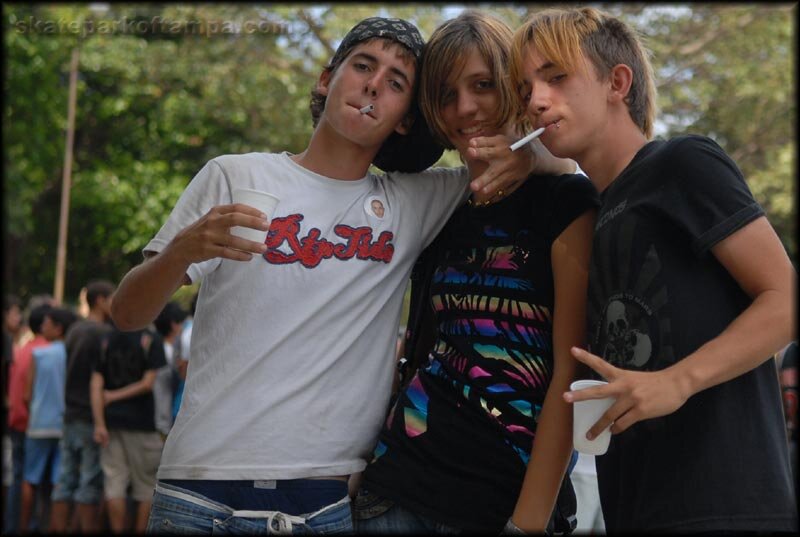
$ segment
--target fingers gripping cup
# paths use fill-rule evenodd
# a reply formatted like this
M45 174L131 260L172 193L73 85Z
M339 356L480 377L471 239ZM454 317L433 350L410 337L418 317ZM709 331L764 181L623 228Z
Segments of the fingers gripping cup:
M612 405L616 399L611 397L573 402L573 443L576 450L583 453L595 455L602 455L607 451L611 437L610 426L602 431L595 439L590 441L585 437L588 431ZM593 380L580 380L572 383L570 387L571 391L576 391L592 387L606 385L608 382Z
M242 188L235 188L232 192L232 199L233 203L239 203L253 207L259 210L266 215L271 223L275 209L280 199L271 194L261 191ZM230 229L232 234L245 239L260 243L264 243L267 235L267 231L247 227L235 226Z

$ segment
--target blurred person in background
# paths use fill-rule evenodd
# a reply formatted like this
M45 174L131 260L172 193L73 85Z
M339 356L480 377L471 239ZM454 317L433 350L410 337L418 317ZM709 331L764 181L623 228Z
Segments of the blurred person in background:
M29 530L29 522L33 511L36 492L48 475L52 484L56 482L60 464L59 442L62 435L65 403L66 367L67 356L64 338L71 325L78 319L77 313L65 308L55 307L45 311L40 333L50 344L32 350L32 360L28 371L24 397L29 406L29 417L25 441L24 470L20 511L20 529L24 532Z
M22 321L21 302L15 295L7 295L4 297L3 320L2 374L3 406L2 418L3 424L7 423L9 399L8 392L9 374L18 335L21 331ZM13 485L13 465L12 460L13 446L7 428L3 427L2 452L3 490L2 505L6 506L8 490Z
M70 505L75 507L79 532L99 532L99 506L102 499L103 485L103 475L100 463L100 447L95 441L90 396L90 379L95 366L100 359L102 340L111 331L110 304L115 287L110 281L99 280L90 282L85 288L88 311L86 317L73 324L66 335L67 366L65 396L64 430L60 445L61 464L58 477L52 495L52 504L50 518L50 530L57 533L65 532L68 526Z
M789 453L792 470L796 484L797 480L798 448L797 443L798 413L798 345L797 341L793 341L776 355L779 371L787 433L789 444Z
M41 333L41 329L45 314L53 307L48 303L31 307L28 314L27 326L33 337L19 347L14 353L14 357L9 369L8 403L9 405L7 430L12 446L12 482L7 495L4 513L4 532L9 533L18 533L20 529L19 523L21 494L24 471L25 449L25 440L29 419L29 408L25 398L27 380L33 358L32 354L34 350L51 344ZM35 529L39 517L33 517L31 526Z
M198 297L198 293L195 293L191 301L189 313L183 324L180 336L177 341L176 354L174 365L176 375L175 377L176 381L174 391L172 410L173 423L177 416L180 408L184 390L188 366L191 354L191 342L193 327L193 320L196 309Z
M128 488L131 487L131 498L137 503L132 530L142 534L145 530L164 441L155 427L155 405L152 391L158 370L166 364L163 341L158 334L149 329L122 332L114 327L103 342L101 356L92 373L90 388L95 440L101 447L100 459L104 477L104 495L112 533L123 533L130 530L127 509Z
M176 350L180 351L180 340L183 324L187 314L176 301L169 301L156 318L153 324L163 341L166 365L158 370L153 388L153 394L155 406L155 426L165 440L173 424L173 418L172 414L177 373L176 364L178 357Z

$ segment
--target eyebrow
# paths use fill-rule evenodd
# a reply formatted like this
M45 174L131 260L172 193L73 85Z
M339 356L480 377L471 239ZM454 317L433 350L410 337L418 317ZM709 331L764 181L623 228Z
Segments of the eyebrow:
M539 67L535 69L536 74L539 74L543 72L557 67L552 61L548 61Z
M376 64L379 63L378 58L368 53L364 52L358 52L353 55L353 58L361 57L366 60ZM409 87L412 85L407 75L401 70L399 68L390 66L389 70L402 78Z

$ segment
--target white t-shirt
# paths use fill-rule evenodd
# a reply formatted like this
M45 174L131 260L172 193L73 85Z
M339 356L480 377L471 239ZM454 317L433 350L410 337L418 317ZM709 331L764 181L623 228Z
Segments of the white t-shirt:
M198 220L213 206L230 203L234 186L263 190L280 197L267 240L270 250L248 262L215 259L191 266L187 272L193 281L203 278L193 324L190 368L179 414L165 444L158 479L288 479L349 474L363 470L387 409L393 375L396 333L410 271L421 250L429 244L467 194L468 174L465 168L429 170L419 174L368 175L356 181L335 180L315 174L291 161L289 154L254 153L219 157L207 163L187 187L164 225L144 251L161 251L179 231ZM383 206L382 218L372 202L376 200Z
M190 357L191 348L190 348L192 329L193 324L191 320L185 323L180 335L181 350L181 354L180 359L188 361Z
M154 419L156 430L164 434L168 434L172 425L172 409L173 387L172 380L174 360L174 347L170 342L163 341L166 363L167 364L157 370L155 379L152 390L154 401L154 406L155 412Z

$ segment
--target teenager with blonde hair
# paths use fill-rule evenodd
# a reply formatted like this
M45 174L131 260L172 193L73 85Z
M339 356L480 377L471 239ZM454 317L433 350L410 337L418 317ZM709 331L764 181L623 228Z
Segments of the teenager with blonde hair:
M573 355L608 381L607 385L563 394L568 403L612 396L616 401L586 435L591 439L609 426L613 436L607 453L596 458L601 505L608 532L797 532L797 518L774 354L794 336L795 270L761 206L755 201L740 170L718 144L706 136L689 135L653 140L656 92L649 55L636 31L619 19L592 8L541 11L515 32L511 74L527 105L528 118L535 127L555 125L540 137L555 156L575 159L602 194L593 241L588 303L589 351L575 347Z

